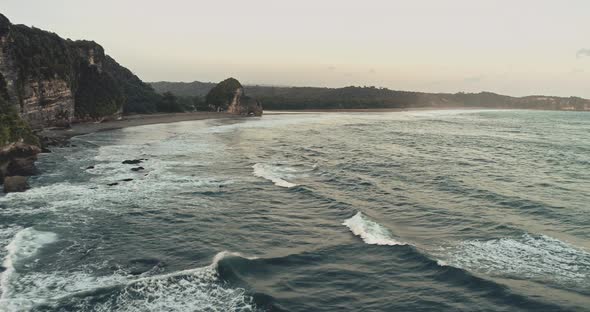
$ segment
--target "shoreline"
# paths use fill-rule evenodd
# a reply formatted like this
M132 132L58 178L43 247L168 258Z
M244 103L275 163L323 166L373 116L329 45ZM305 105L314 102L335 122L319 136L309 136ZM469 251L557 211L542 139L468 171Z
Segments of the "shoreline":
M36 132L37 136L54 141L65 141L77 136L98 132L121 129L131 127L155 124L173 123L187 121L212 119L243 118L243 117L230 114L223 112L190 112L186 113L173 113L141 114L127 115L122 117L122 119L99 122L84 122L73 124L70 129L54 128L45 128ZM506 108L466 107L417 107L415 108L378 108L356 109L314 109L292 110L268 110L263 113L266 115L299 114L324 113L385 113L398 112L421 111L444 110L506 110Z
M125 116L121 119L101 122L85 122L73 124L70 129L47 128L43 129L36 133L40 138L44 138L58 140L68 140L73 137L92 133L126 128L131 127L155 124L159 124L172 123L186 121L211 119L232 118L240 117L226 113L208 112L190 112L188 113L173 113L145 114L129 115Z

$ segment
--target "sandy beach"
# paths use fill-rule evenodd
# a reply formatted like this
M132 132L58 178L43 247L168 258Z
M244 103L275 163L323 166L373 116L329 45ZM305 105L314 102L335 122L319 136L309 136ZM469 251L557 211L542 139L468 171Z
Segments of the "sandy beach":
M170 123L185 121L209 119L230 118L241 118L236 116L225 113L207 112L192 112L190 113L175 113L153 114L141 114L124 116L122 119L102 122L89 122L73 124L70 129L62 129L50 128L44 129L37 134L41 137L67 139L76 136L97 132L151 124Z

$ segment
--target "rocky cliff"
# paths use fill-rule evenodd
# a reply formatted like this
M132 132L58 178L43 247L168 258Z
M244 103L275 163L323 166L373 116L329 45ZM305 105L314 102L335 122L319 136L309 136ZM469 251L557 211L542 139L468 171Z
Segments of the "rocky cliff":
M0 82L4 87L4 99L14 107L21 117L34 128L66 124L75 119L96 119L119 116L124 110L132 112L148 112L155 111L156 104L160 97L149 85L145 84L136 76L106 55L103 48L93 41L74 41L64 39L53 33L21 25L14 25L4 16L0 14Z
M206 97L207 104L211 110L218 111L225 111L232 114L248 116L261 116L263 112L262 104L258 100L249 97L245 95L243 86L241 85L239 81L233 78L229 78L217 84L213 89L211 89Z

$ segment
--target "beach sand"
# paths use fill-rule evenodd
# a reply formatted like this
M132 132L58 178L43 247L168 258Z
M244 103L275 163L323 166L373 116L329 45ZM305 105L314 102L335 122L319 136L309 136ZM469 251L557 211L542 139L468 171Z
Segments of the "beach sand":
M174 113L152 114L145 114L129 115L125 116L121 119L101 122L89 122L73 124L70 129L64 129L48 128L38 132L39 136L43 137L61 139L68 139L72 137L97 132L152 124L169 123L195 120L229 118L243 118L241 117L225 113L207 112L192 112L188 113Z

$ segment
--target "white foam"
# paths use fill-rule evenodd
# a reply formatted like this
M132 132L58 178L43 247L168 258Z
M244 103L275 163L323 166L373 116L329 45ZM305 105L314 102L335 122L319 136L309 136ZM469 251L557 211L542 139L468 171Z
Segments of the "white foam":
M552 280L560 282L582 284L590 287L590 253L581 249L551 237L543 235L532 235L526 234L518 238L506 238L487 240L474 240L462 242L458 245L447 250L447 262L454 266L492 275L522 278L531 278L545 280Z
M33 272L19 276L13 281L18 289L18 293L14 292L7 298L0 301L0 311L19 311L28 310L39 304L58 305L66 304L76 311L191 311L253 311L257 310L252 298L246 294L246 290L239 288L232 288L219 278L217 270L219 261L227 257L240 257L250 259L256 259L251 257L246 257L239 253L224 251L215 255L210 265L204 267L145 277L139 277L126 275L120 270L109 276L94 276L90 273L84 272L58 272L48 273ZM89 304L87 298L95 291L112 288L113 295L108 301Z
M400 245L406 245L406 243L400 242L394 239L392 234L384 227L373 221L367 218L360 212L359 212L352 217L346 220L343 224L351 230L353 234L362 238L365 243L375 245L387 245L391 246Z
M13 295L12 286L12 281L18 273L16 267L19 262L30 258L34 256L40 248L57 240L57 236L55 233L38 231L31 228L27 228L18 232L10 243L6 248L7 253L3 262L2 265L6 270L0 274L0 306L8 303L5 302Z
M252 166L253 170L254 169L253 173L255 176L263 178L272 181L276 185L281 187L290 188L297 186L297 184L286 181L285 178L293 177L292 173L297 171L292 168L258 163Z

